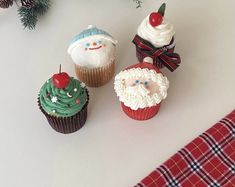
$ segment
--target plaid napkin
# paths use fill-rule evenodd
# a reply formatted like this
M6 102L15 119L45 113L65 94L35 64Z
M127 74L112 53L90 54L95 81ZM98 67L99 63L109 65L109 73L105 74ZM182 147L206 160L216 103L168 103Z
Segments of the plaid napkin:
M161 187L165 186L170 187L190 187L194 186L199 187L235 187L235 110L217 123L211 128L195 139L178 152L168 160L150 174L134 187Z

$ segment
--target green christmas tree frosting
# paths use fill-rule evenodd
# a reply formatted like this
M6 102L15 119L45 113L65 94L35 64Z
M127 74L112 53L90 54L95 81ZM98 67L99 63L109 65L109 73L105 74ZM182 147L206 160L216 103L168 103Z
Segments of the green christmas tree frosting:
M80 81L75 79L71 76L68 85L64 88L63 89L56 87L53 81L53 78L50 78L42 87L40 91L39 98L40 104L43 109L50 115L58 117L69 117L74 115L80 111L86 103L87 101L88 96L87 95L87 91L85 87L85 84L80 82Z

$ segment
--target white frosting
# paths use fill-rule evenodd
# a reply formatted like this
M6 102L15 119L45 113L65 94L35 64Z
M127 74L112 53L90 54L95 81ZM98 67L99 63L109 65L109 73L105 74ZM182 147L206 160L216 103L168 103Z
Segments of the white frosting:
M115 60L116 46L117 41L114 41L107 37L99 35L97 35L93 36L87 37L78 41L74 43L69 47L68 52L71 56L71 57L75 64L85 67L90 68L94 68L101 67L114 61Z
M167 97L167 90L169 87L169 82L167 78L160 73L157 73L156 71L145 68L141 69L142 68L131 68L133 69L124 70L117 74L115 78L114 87L116 93L119 98L119 100L125 104L127 106L134 110L141 109L147 107L151 107L155 105L160 103L161 101ZM151 81L153 84L149 87L144 86L143 84L131 85L129 84L130 80L136 80L134 79L146 80Z
M153 27L149 22L149 16L147 16L142 22L138 28L137 33L140 37L148 41L153 45L156 47L161 47L170 44L171 41L175 33L174 27L173 26L167 19L163 17L163 21L162 22L159 26Z

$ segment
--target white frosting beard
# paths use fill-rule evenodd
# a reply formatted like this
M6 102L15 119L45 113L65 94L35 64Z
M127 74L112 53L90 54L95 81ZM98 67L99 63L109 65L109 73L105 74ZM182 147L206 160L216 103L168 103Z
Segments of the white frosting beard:
M137 33L140 37L148 41L153 45L156 47L161 47L170 44L171 41L175 33L175 31L173 25L165 18L164 17L162 22L159 26L153 27L149 22L149 16L147 16L142 22L138 28Z
M114 88L116 93L119 98L119 100L129 107L133 110L142 109L147 107L151 107L155 105L160 103L161 101L167 97L167 90L169 87L169 82L167 78L160 73L155 72L157 71L147 69L147 68L142 69L140 68L134 68L126 70L125 70L116 75L114 84ZM148 87L143 84L139 84L133 85L130 84L130 80L136 80L136 79L144 81L151 81L152 83L153 84Z
M114 61L115 59L116 46L113 42L105 38L100 38L102 37L94 36L96 37L91 37L80 40L82 41L77 42L70 47L68 51L71 56L71 57L75 64L84 67L90 68L94 68L101 67L110 63ZM93 46L94 41L96 44L96 46ZM87 46L88 43L91 46ZM97 48L99 49L94 49Z

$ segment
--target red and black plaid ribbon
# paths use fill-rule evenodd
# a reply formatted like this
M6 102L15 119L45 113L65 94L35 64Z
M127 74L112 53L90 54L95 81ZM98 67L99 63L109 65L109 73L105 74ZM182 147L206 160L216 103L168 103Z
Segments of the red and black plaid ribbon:
M200 187L230 187L235 186L235 110L217 123L211 128L187 145L163 164L155 170L134 187L193 187L191 186Z
M158 67L166 67L171 71L173 72L179 65L181 62L180 56L176 53L172 52L174 51L174 44L172 47L174 40L173 38L171 42L169 45L159 48L154 47L151 43L147 41L140 37L141 36L136 35L133 40L132 42L136 45L137 51L144 57L151 57L153 60L154 65L155 65Z

